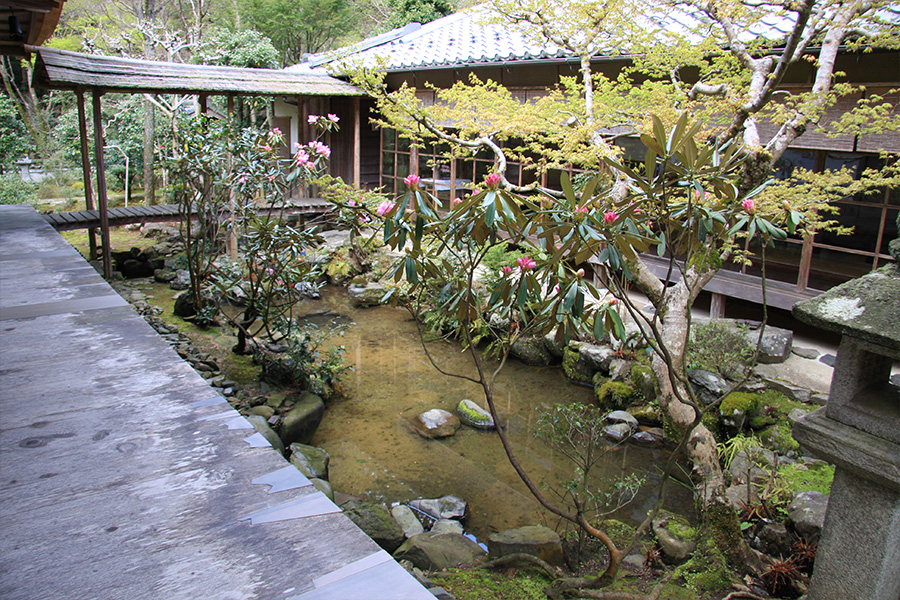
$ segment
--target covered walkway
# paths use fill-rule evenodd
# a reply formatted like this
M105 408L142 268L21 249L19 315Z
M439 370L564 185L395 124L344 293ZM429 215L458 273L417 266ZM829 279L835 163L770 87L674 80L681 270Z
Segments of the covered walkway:
M6 600L57 599L295 599L433 600L433 596L353 524L297 470L287 462L150 328L122 298L29 206L0 206L0 558L0 596Z

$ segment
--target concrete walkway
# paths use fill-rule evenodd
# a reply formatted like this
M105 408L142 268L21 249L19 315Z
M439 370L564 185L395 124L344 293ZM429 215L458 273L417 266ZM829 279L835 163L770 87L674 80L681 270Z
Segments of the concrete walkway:
M297 470L288 463L133 311L47 223L28 206L0 206L0 599L60 599L173 600L178 599L433 600L433 596L355 526Z

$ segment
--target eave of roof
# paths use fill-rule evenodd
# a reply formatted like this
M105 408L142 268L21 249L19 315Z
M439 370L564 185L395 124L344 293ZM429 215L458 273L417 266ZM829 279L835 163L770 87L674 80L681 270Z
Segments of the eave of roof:
M358 96L364 93L351 84L321 72L301 72L285 70L239 68L163 62L86 54L40 47L25 47L38 55L34 77L36 86L50 89L73 90L90 88L108 92L143 93L175 93L225 95L288 95L321 96Z

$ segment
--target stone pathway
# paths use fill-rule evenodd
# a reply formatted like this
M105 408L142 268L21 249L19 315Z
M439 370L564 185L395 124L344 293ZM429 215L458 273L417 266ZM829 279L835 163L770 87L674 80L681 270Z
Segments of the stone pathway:
M35 211L25 206L0 206L0 555L0 597L6 599L249 599L434 600L432 595L352 523L283 458L151 329Z

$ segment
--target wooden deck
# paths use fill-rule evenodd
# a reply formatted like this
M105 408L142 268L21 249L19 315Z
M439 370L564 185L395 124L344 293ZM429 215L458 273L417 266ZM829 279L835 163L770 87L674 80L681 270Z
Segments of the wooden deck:
M433 600L433 596L349 520L217 393L29 206L0 206L0 482L0 597L5 600L62 599L194 600L201 598L304 600Z
M125 208L116 208L108 210L109 226L120 226L130 224L168 222L181 220L181 214L178 205L156 205L154 206L137 206ZM81 229L90 229L100 227L100 215L98 209L81 211L50 213L43 215L47 222L58 231ZM333 205L323 199L315 198L291 198L286 204L283 210L285 215L313 216L326 214L333 209Z

